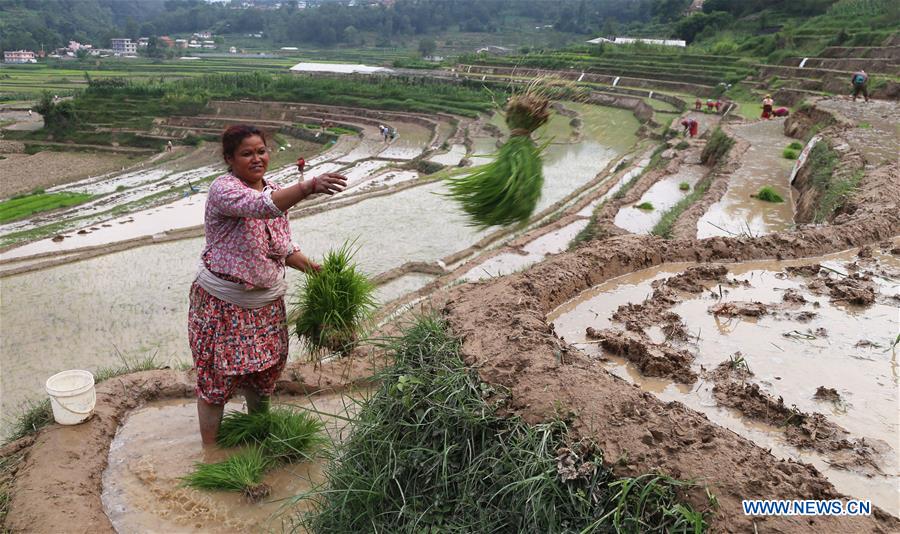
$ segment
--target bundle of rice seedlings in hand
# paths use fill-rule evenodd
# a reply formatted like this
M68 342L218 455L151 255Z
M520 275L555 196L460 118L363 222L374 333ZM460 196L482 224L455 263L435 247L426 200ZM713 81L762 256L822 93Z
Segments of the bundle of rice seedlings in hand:
M319 271L308 275L299 293L290 321L294 326L294 331L312 353L316 353L326 349L341 352L349 350L355 343L376 305L374 294L375 286L357 267L352 261L357 249L353 249L353 242L345 242L342 247L327 253Z
M270 460L290 463L302 459L308 459L314 449L326 441L323 434L324 424L321 420L308 412L284 407L277 407L264 412L248 413L234 411L224 415L217 437L217 443L224 447L233 447L243 445L259 445Z
M211 464L205 463L196 463L194 472L182 478L183 484L197 489L242 492L249 501L256 502L267 496L270 492L270 487L261 482L266 471L271 466L271 462L265 455L260 447L251 447L230 457L225 461Z
M541 150L531 138L531 133L549 120L550 99L547 91L534 82L521 93L512 96L506 104L506 122L510 129L510 138L501 148L493 161L471 174L449 179L450 197L456 199L470 218L472 225L483 229L494 225L502 226L526 222L533 212L540 197L543 184Z

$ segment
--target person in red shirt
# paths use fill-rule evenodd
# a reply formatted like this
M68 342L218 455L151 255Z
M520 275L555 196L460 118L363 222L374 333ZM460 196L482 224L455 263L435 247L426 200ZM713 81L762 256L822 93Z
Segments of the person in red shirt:
M203 250L198 274L191 287L188 320L188 337L197 374L198 415L201 438L205 446L215 443L225 404L237 389L243 388L249 411L265 411L277 379L286 364L288 352L288 335L284 297L286 291L285 266L308 272L318 270L319 266L304 255L291 239L287 210L312 194L335 194L346 187L346 177L336 173L326 173L282 188L264 178L270 160L266 134L254 126L236 125L228 128L222 135L222 152L230 171L215 179L210 186L205 212L206 244Z
M699 97L695 101L695 111L701 111L702 109L702 103Z
M694 119L687 118L682 120L680 124L683 126L683 133L686 137L689 134L691 138L696 137L699 127L699 123Z

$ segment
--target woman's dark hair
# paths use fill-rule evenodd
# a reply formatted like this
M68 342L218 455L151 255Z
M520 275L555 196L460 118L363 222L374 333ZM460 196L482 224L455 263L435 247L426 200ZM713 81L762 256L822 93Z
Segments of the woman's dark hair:
M223 157L233 156L235 151L246 138L253 136L257 136L261 137L264 143L268 144L268 137L266 133L256 126L250 125L237 124L228 127L222 134L222 151Z

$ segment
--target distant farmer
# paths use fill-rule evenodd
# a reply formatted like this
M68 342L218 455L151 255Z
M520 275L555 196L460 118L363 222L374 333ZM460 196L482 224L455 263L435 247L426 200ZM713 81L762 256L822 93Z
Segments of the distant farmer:
M29 118L31 118L33 114L31 109L28 109L27 113L28 113Z
M173 149L173 145L171 141L172 140L168 140L166 144L165 152L171 152Z
M312 194L332 194L343 191L347 179L341 174L327 173L283 187L265 179L270 157L266 135L254 125L233 125L222 134L222 152L229 171L215 179L209 188L205 212L206 244L202 252L198 275L191 286L188 319L188 338L197 374L196 391L200 434L204 445L215 444L225 404L237 389L242 389L250 412L265 411L276 382L287 361L289 340L284 297L286 289L285 268L290 267L306 272L316 271L321 267L305 256L293 241L287 213L290 208Z
M788 109L784 107L780 107L776 109L775 109L773 113L774 117L785 117L789 116L790 113Z
M695 111L701 111L702 109L702 103L699 97L695 101Z
M864 70L861 70L853 74L851 81L852 81L853 91L853 101L855 102L859 94L862 93L865 99L865 103L869 101L869 97L867 88L868 76Z
M692 138L697 136L699 127L699 123L694 119L685 118L680 122L683 127L682 134L686 136L689 134Z
M720 113L722 108L724 104L723 103L720 99L717 99L714 105L715 107L715 111L718 115Z
M774 101L768 93L762 101L762 113L761 118L766 119L770 119L772 115L773 111Z
M706 108L707 112L711 112L713 111L715 106L714 102L710 99L707 99L706 104Z

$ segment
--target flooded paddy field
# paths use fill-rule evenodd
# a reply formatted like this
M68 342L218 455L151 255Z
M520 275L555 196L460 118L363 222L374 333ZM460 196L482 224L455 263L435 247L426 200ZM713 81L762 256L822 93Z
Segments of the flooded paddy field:
M160 365L190 362L185 326L188 291L204 241L202 236L144 246L45 269L2 278L2 313L5 332L2 342L2 412L14 413L24 400L41 397L43 380L61 368L96 368L120 365L122 356L133 359L154 355ZM450 199L442 182L435 182L292 219L292 232L306 254L316 259L341 241L356 239L362 245L356 261L372 276L411 261L433 262L475 244L490 232L475 231ZM202 222L204 199L202 192L171 203L95 225L58 243L48 239L6 251L2 258L24 262L45 261L53 256L28 257L55 251L68 254L85 246L99 246ZM608 147L599 141L613 138L607 132L572 143L551 145L546 149L544 167L545 185L537 211L547 208L590 180L625 149ZM358 189L415 180L417 174L405 171L384 170L385 161L374 159L354 164ZM427 277L410 274L388 284L378 292L383 302L418 289L430 281ZM574 226L549 239L553 246L524 251L536 262L548 253L562 252L580 228ZM335 165L350 166L334 154L321 156L307 174ZM301 275L289 270L288 285L292 288L300 282ZM625 121L624 110L603 108L595 113L609 112ZM292 343L292 358L302 357L298 342ZM282 180L296 180L296 174L285 172ZM49 309L39 303L55 302ZM630 126L637 128L637 121L631 118ZM124 180L138 180L130 174Z
M741 166L729 177L729 186L723 198L711 206L697 223L697 238L732 235L749 235L756 236L790 229L794 223L794 207L789 179L793 161L782 157L782 150L795 140L783 134L783 119L743 123L732 128L733 134L750 142L750 147L744 155ZM753 197L764 186L771 186L785 201L781 203L766 202Z
M615 225L632 233L649 233L659 221L665 212L690 193L702 177L708 172L707 168L700 165L683 165L677 173L664 177L651 186L634 205L623 207L616 215L614 221ZM646 203L650 208L638 208Z
M586 292L552 312L548 317L558 335L617 375L666 401L678 401L780 456L814 464L844 493L871 500L895 515L897 511L899 421L897 410L898 398L897 319L900 308L900 260L886 251L852 251L823 257L779 262L771 261L718 265L667 264L615 278Z

